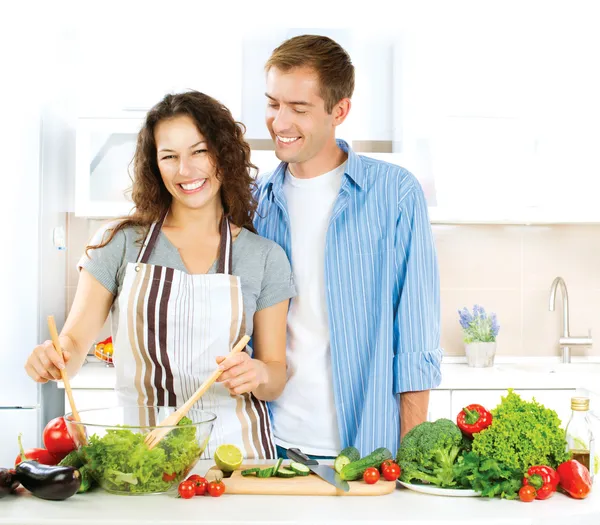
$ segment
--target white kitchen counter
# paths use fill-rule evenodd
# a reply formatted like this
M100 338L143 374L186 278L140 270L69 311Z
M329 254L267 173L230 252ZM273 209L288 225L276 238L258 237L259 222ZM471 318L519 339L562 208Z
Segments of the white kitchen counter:
M487 389L505 389L511 387L517 389L539 389L584 388L597 391L598 371L586 372L585 360L574 359L572 371L566 366L558 373L549 373L546 368L559 363L557 358L525 358L511 357L497 358L495 366L488 368L469 368L461 357L457 357L444 358L442 366L442 381L437 390ZM92 357L89 363L84 365L80 371L71 381L71 388L76 389L113 389L115 385L115 369L100 362ZM597 362L589 361L592 366L598 366ZM63 382L59 382L58 387L64 388Z
M548 500L529 503L483 498L455 498L424 495L401 488L389 495L374 497L249 496L225 494L221 498L197 497L190 500L182 500L170 495L136 496L115 496L98 489L83 495L77 495L63 502L44 501L25 493L10 496L0 500L0 524L23 525L67 525L71 524L100 525L166 524L171 525L198 523L209 525L250 524L254 525L297 524L362 524L408 524L431 525L439 524L498 525L563 525L572 522L582 525L598 525L600 521L600 491L597 484L594 491L586 500L575 500L558 493ZM194 472L203 473L212 465L211 461L201 461Z

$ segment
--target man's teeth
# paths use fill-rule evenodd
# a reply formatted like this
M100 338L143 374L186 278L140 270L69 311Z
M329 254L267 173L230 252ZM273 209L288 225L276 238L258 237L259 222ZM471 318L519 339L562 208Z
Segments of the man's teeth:
M204 180L197 181L193 183L185 184L180 184L183 189L187 191L195 190L204 185L206 179L202 179Z
M290 143L295 141L299 139L299 137L285 137L277 136L280 141L286 143Z

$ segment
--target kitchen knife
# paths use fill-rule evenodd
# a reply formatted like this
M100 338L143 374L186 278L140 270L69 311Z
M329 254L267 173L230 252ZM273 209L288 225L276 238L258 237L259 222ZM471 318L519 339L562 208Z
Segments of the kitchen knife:
M340 475L330 466L323 465L319 465L318 461L311 459L307 456L298 448L291 448L287 450L287 455L290 460L306 465L314 473L322 479L334 486L338 489L348 493L349 489L349 485L347 481L341 479Z

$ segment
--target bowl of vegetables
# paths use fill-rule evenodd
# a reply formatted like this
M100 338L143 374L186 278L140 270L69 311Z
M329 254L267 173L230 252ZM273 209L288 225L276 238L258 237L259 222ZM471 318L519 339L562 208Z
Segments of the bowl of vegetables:
M106 491L117 494L157 494L175 490L179 482L184 479L200 458L208 443L216 417L214 413L202 410L192 410L176 425L169 427L171 431L151 450L144 442L145 437L175 411L176 407L122 406L109 408L83 410L79 412L80 422L74 421L71 413L65 417L67 427L77 446L77 454L93 479Z

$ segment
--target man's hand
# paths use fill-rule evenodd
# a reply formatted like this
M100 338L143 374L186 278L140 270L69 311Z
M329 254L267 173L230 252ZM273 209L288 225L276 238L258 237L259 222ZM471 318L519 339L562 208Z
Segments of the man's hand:
M400 394L400 410L401 432L401 439L405 436L408 431L419 424L427 420L427 416L429 400L429 390L424 391L406 392Z
M268 381L268 375L267 366L262 361L252 358L245 352L241 352L231 356L219 356L215 359L219 365L224 371L216 381L222 383L229 390L232 395L238 395L253 391L258 387Z

